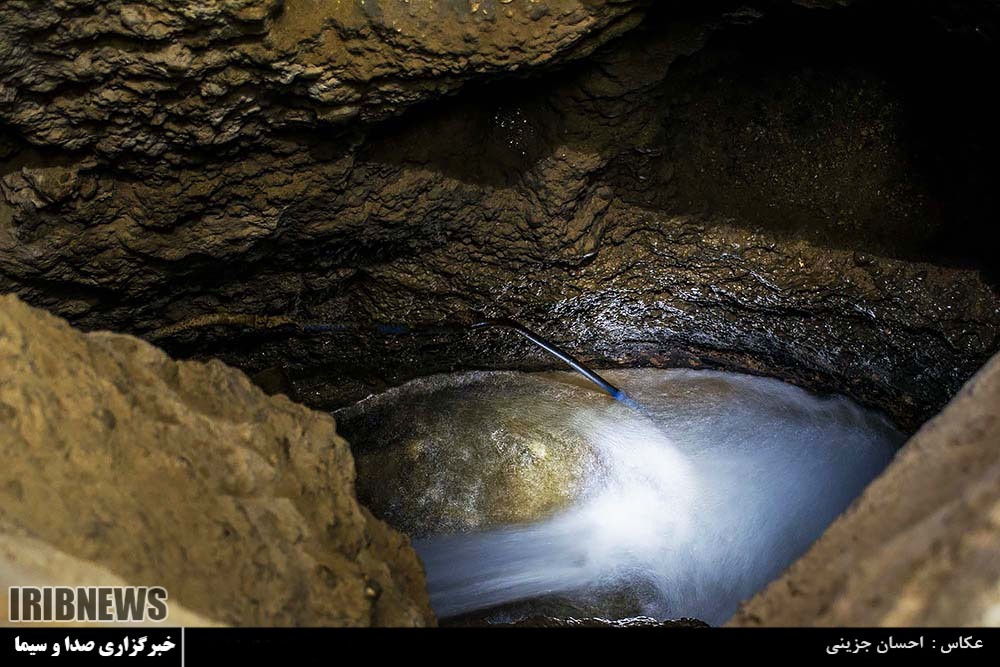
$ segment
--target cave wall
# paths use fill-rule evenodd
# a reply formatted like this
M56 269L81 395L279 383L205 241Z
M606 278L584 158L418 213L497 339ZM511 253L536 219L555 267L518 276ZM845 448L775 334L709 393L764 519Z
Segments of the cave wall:
M0 12L0 291L13 291L87 329L107 328L141 335L177 355L219 358L251 372L279 369L286 392L313 406L331 408L416 375L468 367L544 368L551 362L500 333L477 339L436 325L471 310L515 316L600 366L643 364L722 367L776 375L818 390L835 389L888 411L909 429L935 412L1000 345L1000 294L986 234L995 215L993 151L998 137L982 82L996 64L995 11L989 3L651 3L580 1L318 3L307 0L149 2L6 2ZM305 333L303 323L335 324L335 332Z

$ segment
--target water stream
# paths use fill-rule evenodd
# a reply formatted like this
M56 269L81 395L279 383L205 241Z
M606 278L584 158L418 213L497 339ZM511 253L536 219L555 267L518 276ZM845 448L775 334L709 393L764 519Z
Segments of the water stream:
M707 371L634 369L608 372L605 376L637 401L640 411L614 401L569 373L462 373L418 380L337 412L338 423L356 450L359 496L376 514L415 537L414 546L424 562L432 604L440 618L499 608L517 601L555 599L583 613L613 618L641 614L661 619L693 617L716 625L725 621L740 603L788 567L886 465L903 439L886 419L842 397L818 397L774 379Z

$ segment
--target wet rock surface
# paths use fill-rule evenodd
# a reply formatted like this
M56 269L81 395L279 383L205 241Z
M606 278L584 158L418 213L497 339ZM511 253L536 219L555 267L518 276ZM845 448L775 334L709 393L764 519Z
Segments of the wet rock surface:
M458 368L547 368L552 362L500 332L474 338L436 325L470 309L517 317L599 366L649 365L713 367L777 375L813 389L836 390L886 410L910 430L932 415L1000 345L1000 297L984 231L997 210L992 159L999 142L983 84L996 63L994 7L987 3L859 3L677 4L652 8L641 2L319 3L306 1L186 2L3 4L0 15L0 286L87 329L106 328L141 335L179 356L218 357L253 374L284 378L268 385L318 408L334 408L413 377ZM334 332L306 333L305 323L336 324Z
M449 93L476 76L535 68L581 57L640 21L646 1L585 2L570 0L518 2L433 0L429 2L326 2L314 0L239 0L234 2L149 0L141 2L57 1L43 5L16 0L2 7L0 70L4 76L0 108L5 119L35 145L92 151L105 156L135 155L183 162L193 152L216 151L295 128L336 125L352 119L373 120L395 115L413 104Z
M940 414L926 424L901 450L892 464L828 530L814 546L781 577L743 606L730 624L740 626L822 625L827 626L997 626L1000 622L1000 453L1000 355L978 372Z
M450 375L418 380L336 412L341 431L348 433L358 469L358 496L373 513L413 538L445 533L466 532L537 521L567 508L584 491L586 479L599 467L597 454L585 438L585 428L573 423L570 396L583 405L598 405L609 399L576 384L573 376L475 373L450 381Z
M492 610L485 618L498 623L534 616L618 619L646 616L663 620L691 617L719 626L731 617L738 605L790 566L889 462L903 439L881 414L865 410L843 397L818 397L778 380L714 371L647 369L608 370L604 377L629 395L628 402L616 401L573 373L459 372L416 380L335 413L340 431L351 442L358 468L358 497L376 516L409 535L423 563L432 607L441 620Z
M347 443L337 435L333 419L279 397L268 397L239 372L220 363L176 362L142 340L102 331L84 335L52 316L6 295L0 298L0 451L4 463L0 476L0 574L10 577L10 553L20 568L40 563L40 576L53 576L47 562L85 561L91 568L134 584L164 586L173 601L208 621L232 625L433 625L422 568L407 539L370 515L354 498L354 466ZM80 572L70 567L44 583L66 584Z

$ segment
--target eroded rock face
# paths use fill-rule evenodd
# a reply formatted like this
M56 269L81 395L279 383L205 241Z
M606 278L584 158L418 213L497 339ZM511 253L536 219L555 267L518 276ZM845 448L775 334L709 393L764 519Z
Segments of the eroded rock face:
M175 362L147 343L128 336L100 332L84 335L52 316L8 296L0 297L0 412L0 522L5 536L1 542L36 540L72 557L90 562L131 583L166 586L171 599L207 619L233 625L432 625L422 570L408 540L374 518L354 500L354 465L346 442L337 435L333 419L279 397L267 397L242 374L219 363Z
M332 408L411 377L460 368L545 368L551 362L499 333L476 339L449 331L399 335L400 326L434 325L470 308L519 318L597 365L711 366L773 375L883 408L909 429L927 419L1000 345L1000 300L985 231L998 206L992 157L1000 147L985 84L996 63L996 10L989 2L921 7L894 2L833 9L837 2L749 3L528 2L315 3L306 1L185 2L52 3L30 13L25 2L4 3L0 60L0 286L87 329L106 328L138 334L181 356L217 357L253 373L280 366L291 381L290 391L312 406ZM337 333L303 333L305 323L334 324Z
M517 71L573 59L633 26L642 18L643 1L583 2L579 0L554 0L522 2L452 0L336 2L317 0L150 0L142 2L62 1L47 3L8 1L0 11L0 72L5 77L0 92L0 113L34 144L73 150L90 149L107 156L129 154L183 161L193 151L216 151L244 140L259 140L282 130L343 122L353 118L382 119L418 102L450 92L475 75Z
M891 465L805 555L780 578L746 604L730 624L745 626L769 625L884 626L972 626L1000 624L1000 449L1000 356L995 357L961 391L942 413L929 422L905 445Z

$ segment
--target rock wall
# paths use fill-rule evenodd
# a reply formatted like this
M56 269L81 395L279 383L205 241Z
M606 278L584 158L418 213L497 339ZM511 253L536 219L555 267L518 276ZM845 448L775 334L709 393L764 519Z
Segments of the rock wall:
M301 401L330 409L411 377L456 368L545 368L552 363L519 341L434 332L433 326L469 309L518 317L599 366L646 365L710 366L776 375L818 390L837 390L888 411L907 429L933 414L1000 345L1000 299L986 232L998 206L992 157L1000 147L986 94L997 62L995 5L988 3L738 3L529 0L466 2L317 2L298 0L5 3L0 8L0 291L13 291L87 329L110 329L144 336L178 356L216 357L252 373L278 368ZM335 333L304 333L303 323L332 323Z
M1000 441L1000 354L968 382L942 413L929 422L904 446L893 463L829 529L817 543L780 578L745 604L730 624L740 626L995 626L1000 625Z
M643 1L584 2L577 0L534 2L438 0L407 2L326 2L319 0L148 0L137 2L92 0L39 3L15 0L0 9L0 70L4 78L0 94L0 114L34 144L73 150L92 150L103 156L138 155L182 162L193 152L222 150L239 142L254 141L290 128L385 118L423 100L441 97L477 75L518 71L578 58L641 20Z
M546 368L551 361L499 332L475 338L441 325L471 310L516 317L598 366L669 365L719 367L773 375L883 408L910 430L937 411L1000 346L1000 280L990 236L1000 201L995 163L1000 137L990 96L1000 61L1000 8L992 1L653 2L634 0L441 0L322 2L318 0L8 0L0 5L0 288L89 330L110 329L150 339L176 356L222 359L314 407L332 408L415 376L461 368ZM134 338L98 333L85 338L8 296L0 309L0 445L8 462L0 488L4 535L21 545L35 539L133 582L155 577L193 613L226 624L416 624L432 622L413 552L353 502L351 460L330 419L262 394L220 363L178 364ZM992 618L972 587L969 608L946 615L960 588L975 585L992 506L987 410L967 393L913 443L885 479L924 486L927 500L903 505L885 480L866 497L886 523L857 510L816 547L831 562L805 595L804 574L827 567L814 556L747 608L739 622L970 622ZM837 551L847 534L863 540L856 559ZM945 581L962 583L933 602L922 593ZM895 557L906 563L884 583L874 581ZM992 393L991 370L970 391ZM883 545L871 536L887 526L895 541ZM918 533L941 536L941 552Z
M354 498L354 465L347 443L337 435L332 416L313 412L282 397L268 397L239 372L219 363L175 362L154 347L130 336L99 332L84 335L57 318L23 304L14 296L0 297L0 511L0 544L28 550L18 558L22 564L49 558L30 545L34 541L109 572L132 585L164 585L173 601L210 621L234 625L433 625L421 565L405 538L371 516Z

